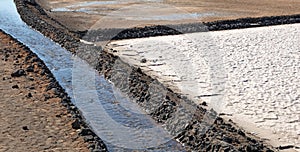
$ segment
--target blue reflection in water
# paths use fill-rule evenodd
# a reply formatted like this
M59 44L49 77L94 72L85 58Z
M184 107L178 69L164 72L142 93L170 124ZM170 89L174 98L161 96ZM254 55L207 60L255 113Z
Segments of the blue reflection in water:
M12 0L0 0L0 28L27 46L42 59L60 84L66 91L71 98L72 102L79 108L88 123L99 137L103 139L108 146L109 150L118 150L122 151L123 148L128 149L142 149L152 147L160 147L153 150L154 151L174 151L182 146L180 146L169 137L167 133L148 116L143 113L136 104L128 100L122 93L115 89L112 84L107 81L85 62L72 54L38 32L29 27L21 20L19 15ZM124 107L129 107L135 110L131 110ZM159 146L166 143L168 143L164 146Z

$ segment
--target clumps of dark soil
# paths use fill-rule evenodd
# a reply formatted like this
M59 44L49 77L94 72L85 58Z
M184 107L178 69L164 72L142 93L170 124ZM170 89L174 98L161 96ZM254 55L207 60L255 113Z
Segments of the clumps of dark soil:
M176 35L186 33L202 32L213 31L226 30L247 28L267 26L287 24L300 23L300 14L296 15L276 16L271 16L255 18L244 18L232 20L223 20L211 22L201 23L192 23L173 25L158 25L141 27L137 27L126 29L116 29L118 28L110 29L104 29L85 31L81 31L77 33L82 38L88 41L94 42L108 40L113 40L128 39L137 38L158 36L169 35Z
M136 102L156 121L164 125L171 135L173 135L178 141L182 143L187 150L196 151L267 151L272 152L271 147L265 144L257 138L250 135L237 127L234 123L228 122L219 117L215 111L211 109L209 110L202 106L197 105L180 94L175 93L171 90L164 87L161 83L142 72L139 68L133 67L122 61L116 56L106 53L101 56L111 60L101 60L97 68L105 73L105 77L114 83L114 85L129 96L132 100Z
M19 77L27 75L26 74L24 70L22 69L18 69L20 70L17 70L10 75L13 77Z

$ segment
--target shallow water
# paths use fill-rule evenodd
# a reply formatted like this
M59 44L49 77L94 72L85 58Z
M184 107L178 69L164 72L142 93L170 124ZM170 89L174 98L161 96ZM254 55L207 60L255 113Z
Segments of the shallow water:
M125 16L121 14L118 15L114 14L113 15L113 16L111 14L109 15L113 17L122 17L125 18L129 20L149 21L158 21L162 20L169 21L184 20L193 19L195 20L201 17L216 16L216 13L212 13L209 12L205 13L174 13L159 15L148 15L148 17L145 13L145 16L143 15L129 14L131 15L126 14Z
M94 9L88 9L83 7L97 6L108 5L124 4L136 2L160 2L163 0L142 0L136 1L120 0L116 0L114 1L95 1L85 2L81 2L71 5L65 7L55 8L50 11L70 11L81 12L90 13L94 12L92 10ZM86 11L81 11L84 10Z
M108 146L108 150L119 151L124 151L124 149L131 151L132 149L152 151L178 151L182 148L178 143L174 141L162 127L158 125L133 102L129 101L127 97L106 80L84 61L72 54L38 32L30 28L21 20L19 15L12 0L0 0L0 28L27 46L42 59L54 75L58 82L66 91L71 98L72 102L76 105L94 131Z
M166 8L161 7L163 0L142 0L136 1L118 0L113 1L99 1L81 2L71 5L64 7L53 8L51 11L56 12L80 12L89 14L93 14L104 15L113 18L120 18L128 20L151 21L162 21L160 20L171 21L197 19L206 17L215 16L221 16L226 14L223 14L216 12L188 13L190 12L180 12L173 6L169 6ZM114 12L104 12L114 9L109 7L111 5L120 5L120 4L125 6L119 9ZM171 8L173 9L169 12L152 13L153 10L161 11L165 9L169 9ZM141 2L145 2L147 4L135 5ZM126 10L129 9L129 11Z
M213 16L220 16L221 14L214 12L194 13L172 13L159 15L155 15L143 14L144 15L136 14L127 14L129 13L121 14L120 14L105 12L102 11L108 11L112 9L106 8L79 8L61 7L63 8L58 8L52 9L52 11L61 12L80 12L90 14L94 14L103 15L114 18L124 18L128 20L150 21L159 21L163 20L168 21L187 20L192 19L196 19Z

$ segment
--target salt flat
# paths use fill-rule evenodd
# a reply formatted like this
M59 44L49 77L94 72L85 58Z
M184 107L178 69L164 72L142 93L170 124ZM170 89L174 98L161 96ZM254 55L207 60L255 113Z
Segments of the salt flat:
M119 56L123 60L135 66L139 67L146 73L156 78L167 86L178 92L180 92L197 103L207 102L210 108L211 106L220 113L226 114L224 117L231 119L245 129L263 138L268 142L275 146L279 146L292 145L300 147L300 49L299 45L300 39L300 24L295 24L291 25L285 25L257 28L187 34L172 36L166 36L125 40L111 42L108 46L107 50Z

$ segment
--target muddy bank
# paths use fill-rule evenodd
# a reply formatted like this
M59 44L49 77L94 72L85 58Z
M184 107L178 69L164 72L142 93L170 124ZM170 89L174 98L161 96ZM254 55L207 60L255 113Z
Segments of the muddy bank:
M104 73L107 79L111 80L119 89L128 94L130 98L138 103L154 119L165 126L169 132L189 150L206 151L271 151L272 147L265 144L259 139L238 128L233 122L228 122L219 117L217 113L212 110L207 110L205 102L201 105L196 105L181 95L175 93L171 90L164 87L161 83L142 72L139 68L133 67L124 62L117 57L110 54L98 47L91 46L80 43L77 35L71 33L66 29L54 20L48 17L41 7L32 0L28 1L15 0L19 12L22 18L25 22L71 51L84 59L92 65L99 71ZM182 118L189 118L189 122ZM164 94L161 93L163 89Z
M237 1L231 0L217 1L219 0L205 0L197 1L187 0L183 2L176 0L167 0L131 1L111 1L91 2L91 0L85 2L78 0L65 1L63 0L49 0L45 1L41 0L36 0L46 11L47 14L73 31L84 31L92 28L95 29L103 29L108 28L112 29L119 28L123 28L122 31L127 28L140 27L147 25L169 25L178 24L210 22L224 20L233 20L250 17L254 18L268 16L278 16L300 14L300 3L296 1L290 0L283 1L281 0L274 0L270 1L266 0L254 0L250 1L244 0ZM94 27L98 22L101 27Z
M24 21L29 21L32 23L28 25L39 31L45 35L45 36L49 37L54 41L58 43L63 47L69 49L67 50L76 51L73 49L77 47L77 42L79 42L79 40L75 34L69 32L63 25L58 22L57 22L51 18L49 18L45 11L33 0L27 0L23 2L19 1L15 1L18 5L21 8L25 8L27 9L20 9L18 10L20 14L27 14L21 16ZM50 33L46 31L56 31L54 37L54 33ZM42 28L47 26L47 29ZM40 15L35 15L38 14Z
M40 13L39 17L29 14L23 18L28 18L29 21L34 19L37 23L38 18L43 19L43 18L47 19L48 17L48 22L40 24L51 24L46 26L56 29L62 32L68 33L68 36L60 35L56 36L59 37L56 41L61 41L58 39L63 39L68 40L59 44L64 43L64 47L77 47L70 44L68 44L67 41L78 41L78 37L93 42L97 41L110 40L115 40L137 38L158 36L167 35L176 35L184 33L203 32L210 31L214 31L236 29L248 28L257 27L287 24L300 23L300 14L290 15L275 16L255 17L251 17L243 18L228 20L220 20L208 22L187 23L174 25L170 24L148 26L142 27L136 27L127 29L119 28L92 30L78 31L80 30L71 30L47 15L48 12L43 9L39 4L34 1L30 1L31 6L28 6L29 8L34 7L36 8L35 13ZM41 30L39 26L38 28L36 23L31 26L37 28Z
M227 30L236 29L250 28L277 25L287 24L300 23L300 15L289 15L287 16L274 16L255 18L244 18L233 20L223 20L211 22L199 23L193 23L174 25L157 25L153 26L139 27L127 29L105 29L97 30L81 31L75 32L82 38L88 41L94 42L108 40L115 40L137 38L148 37L168 35L176 35L186 33L202 32L213 31Z
M25 46L13 38L9 36L0 29L0 33L3 39L11 47L7 48L1 48L2 61L6 63L14 62L14 70L10 76L3 75L3 81L19 81L16 85L12 85L14 90L22 90L25 85L26 91L20 91L24 92L24 96L23 100L27 98L28 102L26 101L23 106L28 107L28 109L24 111L24 115L29 115L38 112L38 117L41 115L46 115L43 117L49 117L47 123L51 120L55 120L51 126L47 126L45 128L58 127L48 131L34 125L36 117L32 118L30 124L27 126L21 126L25 131L33 129L33 131L43 130L42 135L38 135L38 137L27 135L32 141L39 140L45 140L46 143L44 151L54 149L59 150L69 150L77 148L76 151L99 151L106 151L106 148L100 138L95 135L87 125L82 117L80 112L71 102L69 97L58 83L50 71L46 66L43 61L39 59L37 55L30 51L28 47ZM52 141L52 137L55 140L60 140L54 138L61 138L71 143L56 143L63 147L61 147L54 144L50 144L46 142L46 140ZM31 113L26 114L26 111L32 107L30 106L34 106ZM39 111L45 108L50 113L43 113ZM28 82L20 82L23 77L26 78ZM39 118L39 123L44 124L43 118ZM61 130L63 134L59 132L55 133L55 129ZM24 145L23 148L29 146L36 146L38 145ZM87 147L71 147L76 146L75 144ZM31 86L27 86L30 82L35 83ZM38 150L38 148L44 148L39 146L36 151L41 151L42 149ZM49 137L42 138L49 133ZM56 135L50 135L53 131ZM70 140L69 136L74 136ZM40 141L41 145L44 141ZM14 99L17 101L21 99ZM63 123L61 125L57 122ZM29 93L25 93L25 92L29 91ZM17 125L12 127L18 127ZM62 137L55 137L60 136Z

